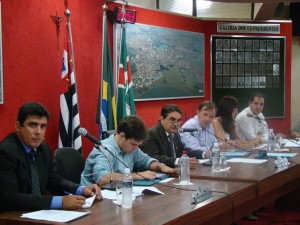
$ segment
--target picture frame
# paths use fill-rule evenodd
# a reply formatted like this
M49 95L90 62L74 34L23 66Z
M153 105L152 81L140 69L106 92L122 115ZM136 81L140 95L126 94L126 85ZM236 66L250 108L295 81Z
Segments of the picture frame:
M188 31L136 23L134 24L125 24L127 50L130 60L135 101L161 100L166 99L196 98L204 96L204 70L204 34ZM120 35L120 24L115 24L114 33L114 47L115 51L114 58L115 71L117 71Z
M217 104L224 95L232 95L238 98L240 103L241 108L248 107L249 97L252 92L260 92L266 95L265 101L264 114L267 118L283 118L285 114L285 46L286 40L284 36L256 36L230 35L211 35L211 92L212 100Z

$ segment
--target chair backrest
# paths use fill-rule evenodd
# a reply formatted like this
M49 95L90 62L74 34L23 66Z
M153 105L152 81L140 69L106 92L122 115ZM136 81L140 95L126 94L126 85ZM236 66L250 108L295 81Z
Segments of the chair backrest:
M116 130L106 130L108 131L103 131L102 134L102 140L106 139L107 138L112 134L116 133Z
M80 152L79 153L76 149L69 147L64 147L56 150L54 154L54 159L56 166L57 170L61 177L78 184L80 183L81 176L82 170L83 172L85 162Z

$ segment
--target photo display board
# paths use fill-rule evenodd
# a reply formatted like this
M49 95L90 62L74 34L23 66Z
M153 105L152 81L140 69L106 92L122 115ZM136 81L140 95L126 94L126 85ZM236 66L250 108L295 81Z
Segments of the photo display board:
M224 95L232 95L238 98L241 110L248 106L250 94L257 91L266 95L263 113L265 117L274 118L281 118L285 116L284 88L285 86L285 37L247 36L212 36L211 41L211 69L212 85L211 89L212 93L212 100L217 104Z

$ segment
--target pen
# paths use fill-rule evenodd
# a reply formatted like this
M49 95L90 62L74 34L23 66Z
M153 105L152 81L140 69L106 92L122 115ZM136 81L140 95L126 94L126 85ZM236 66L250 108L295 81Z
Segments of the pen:
M64 191L65 195L72 195L72 194L66 191Z

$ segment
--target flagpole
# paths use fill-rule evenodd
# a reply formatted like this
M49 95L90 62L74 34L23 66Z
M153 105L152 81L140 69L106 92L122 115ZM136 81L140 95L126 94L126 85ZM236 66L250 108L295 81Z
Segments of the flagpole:
M100 93L99 112L99 125L102 126L102 107L103 89L103 80L104 62L103 58L104 56L104 52L105 36L104 38L105 30L105 24L107 21L106 13L108 9L108 7L105 2L102 7L103 11L103 16L102 33L102 64L101 71L100 88ZM100 133L100 137L99 137L101 140L101 130ZM102 128L102 133L103 131L103 126Z
M76 82L76 75L75 64L74 53L73 48L72 35L71 28L70 17L71 11L70 13L69 9L66 9L65 11L65 15L67 18L67 25L69 36L70 46L72 58L72 62L73 68L74 78Z
M122 36L123 32L122 32L124 28L124 23L125 25L126 21L124 17L125 7L125 1L123 0L122 11L122 17L120 21L121 26L120 30L119 45L119 57L117 59L117 78L116 85L117 83L116 87L118 91L119 77L119 73L120 69L119 70L120 62L121 55L122 49L121 50L122 46ZM118 92L117 90L116 93L116 107L118 107Z
M72 59L72 71L74 79L74 83L76 88L76 102L78 113L78 117L79 115L80 110L78 99L78 94L76 78L76 72L75 61L73 45L72 36L71 26L70 17L71 13L69 9L67 7L68 5L66 0L65 3L66 8L65 12L65 16L67 17L67 22L68 36L70 44L71 55ZM72 120L72 132L71 137L72 135L72 140L74 140L74 131L75 127L73 127L74 125ZM74 141L72 141L72 147L74 147ZM79 125L80 127L80 121L78 118ZM78 137L81 139L81 136ZM73 114L73 110L71 110L72 112ZM82 145L81 143L81 147L82 149ZM74 103L72 100L73 104L75 104ZM73 107L75 105L72 105L72 106ZM83 149L82 152L80 153L83 153ZM72 116L73 118L73 115Z

